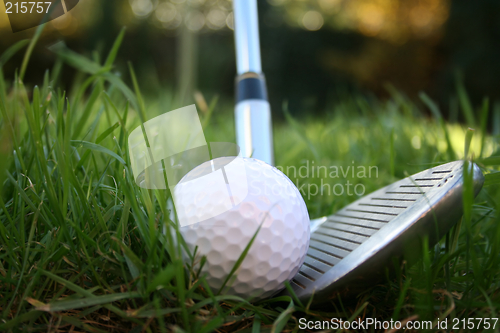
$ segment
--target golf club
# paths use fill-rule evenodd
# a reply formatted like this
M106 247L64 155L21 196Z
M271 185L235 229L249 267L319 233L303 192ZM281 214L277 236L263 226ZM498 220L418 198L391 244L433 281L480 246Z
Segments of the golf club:
M470 162L457 161L438 166L413 175L367 195L330 216L312 221L310 245L304 263L295 277L291 280L291 285L296 295L302 300L308 300L314 293L314 303L320 303L336 296L337 292L346 295L365 290L367 283L373 283L384 276L385 268L389 266L393 258L404 258L411 262L421 254L423 241L426 237L430 247L440 240L460 218L462 214L463 168L468 164L473 180L474 193L476 196L483 184L484 178L479 168Z
M459 219L462 213L463 167L469 164L476 196L485 180L478 166L468 162L458 161L438 166L421 172L394 183L362 198L330 216L312 220L310 246L304 263L290 284L300 300L307 300L314 295L314 303L322 303L340 292L347 294L366 289L366 282L372 282L384 275L384 270L391 262L394 257L416 258L421 252L422 241L427 238L430 246L436 243ZM237 142L244 156L251 156L272 164L273 157L271 119L264 78L261 69L256 0L234 0L235 38L238 73L236 85L236 124Z
M236 98L235 115L237 144L240 148L243 157L253 157L274 166L273 145L270 105L267 99L267 92L265 80L261 66L258 24L257 1L253 0L233 0L236 53L237 70L236 85Z

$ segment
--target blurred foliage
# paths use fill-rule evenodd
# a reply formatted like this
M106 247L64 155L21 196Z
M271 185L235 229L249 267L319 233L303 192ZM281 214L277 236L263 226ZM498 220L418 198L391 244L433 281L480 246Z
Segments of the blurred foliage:
M449 5L449 0L401 0L397 1L377 0L311 0L307 1L299 0L268 0L272 5L284 7L288 24L301 26L307 30L313 31L318 30L325 25L332 28L341 30L346 29L356 31L366 36L377 37L398 44L402 44L412 38L428 38L438 34L440 29L448 17Z
M208 30L217 30L233 26L232 7L232 2L228 0L129 0L130 5L135 16L139 18L151 18L150 22L161 28L175 29L180 27L183 21L189 30L193 31Z
M267 78L272 107L280 115L283 101L289 101L290 113L323 112L331 102L340 99L347 92L373 93L380 97L389 97L388 83L415 99L420 91L425 91L442 106L444 114L456 113L457 102L453 97L456 92L457 73L461 73L463 84L469 93L473 106L479 106L485 94L496 100L500 98L500 81L496 80L500 73L500 45L496 42L500 34L500 2L496 0L480 0L472 2L464 0L265 0L258 0L259 7L263 64ZM126 58L135 64L140 81L145 82L146 91L157 94L167 86L183 92L182 85L189 85L179 79L191 67L190 85L210 95L220 94L228 98L232 98L235 70L234 45L232 33L233 21L231 0L82 0L75 10L47 24L27 74L26 81L40 76L56 59L45 49L62 38L73 50L89 55L89 50L105 50L123 25L128 28L123 47ZM15 34L11 33L2 3L0 7L0 52L15 42L32 36L33 29ZM189 62L181 46L188 37L192 44ZM21 59L15 59L4 70L11 75L20 64ZM65 68L62 83L73 81L74 71ZM124 60L118 67L127 65Z

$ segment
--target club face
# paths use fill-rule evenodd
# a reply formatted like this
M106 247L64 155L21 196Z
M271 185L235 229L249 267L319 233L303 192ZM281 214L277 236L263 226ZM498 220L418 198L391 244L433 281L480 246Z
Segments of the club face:
M344 208L335 214L313 222L309 249L304 263L290 284L295 293L301 300L306 301L314 294L314 303L320 303L326 301L340 291L344 294L349 294L366 287L367 283L373 282L385 272L385 268L391 263L392 258L405 256L411 259L412 255L420 255L422 241L426 236L430 245L438 241L458 220L462 213L463 169L465 165L463 161L456 161L429 169L399 181L366 196ZM485 179L476 165L469 164L472 171L475 194L479 192Z

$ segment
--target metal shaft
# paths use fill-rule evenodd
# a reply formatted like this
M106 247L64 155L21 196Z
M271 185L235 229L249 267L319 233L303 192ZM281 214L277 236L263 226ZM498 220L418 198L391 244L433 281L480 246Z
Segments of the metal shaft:
M235 39L237 66L235 115L237 143L241 150L242 156L256 158L274 166L274 159L272 139L272 126L270 106L267 97L267 92L264 75L262 74L259 39L257 0L233 0L235 27Z
M236 55L237 61L237 73L240 75L249 72L261 73L261 61L258 22L257 0L234 0L233 3L234 10Z

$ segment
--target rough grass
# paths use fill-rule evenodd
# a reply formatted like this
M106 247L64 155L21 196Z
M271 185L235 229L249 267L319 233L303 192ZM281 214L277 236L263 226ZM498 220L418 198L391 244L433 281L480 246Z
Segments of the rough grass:
M403 266L399 273L382 284L367 286L366 291L352 299L336 299L328 306L315 310L288 297L280 297L254 304L238 297L219 295L208 289L203 278L181 259L179 245L173 242L171 233L162 234L163 227L170 224L166 191L146 191L135 185L129 164L127 135L143 121L179 106L170 95L144 101L132 70L121 75L132 77L132 88L127 86L113 67L123 32L107 56L88 59L59 45L52 48L59 60L33 88L27 88L22 81L34 40L29 46L20 76L6 78L0 73L0 179L2 186L0 200L0 331L181 332L221 332L298 331L298 318L313 320L376 318L383 320L425 320L497 317L500 306L500 248L499 133L486 134L488 112L500 112L487 103L474 112L463 88L457 90L462 110L475 133L472 139L466 126L445 123L438 108L424 93L417 105L393 90L393 98L385 102L348 95L331 107L321 119L294 119L287 115L287 121L275 125L276 161L294 182L321 185L321 181L362 184L367 193L401 178L434 165L460 158L474 159L486 173L486 185L476 200L464 194L465 218L438 245L422 253L422 260L412 267ZM208 141L228 141L234 138L231 107L214 101L207 106L201 102L199 109ZM294 175L291 166L298 168L314 161L316 166L378 166L378 177L332 179L326 175L303 177ZM335 211L356 199L355 195L312 195L304 192L311 217L318 217ZM67 94L57 86L61 66L73 66L82 73ZM0 57L3 64L25 45L24 41ZM432 118L423 115L431 110Z

